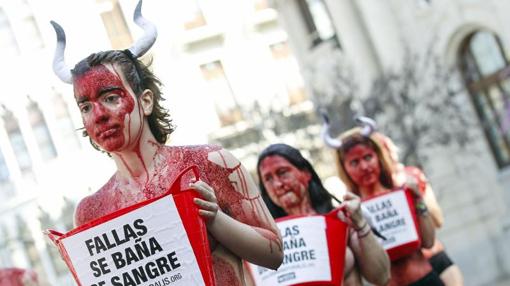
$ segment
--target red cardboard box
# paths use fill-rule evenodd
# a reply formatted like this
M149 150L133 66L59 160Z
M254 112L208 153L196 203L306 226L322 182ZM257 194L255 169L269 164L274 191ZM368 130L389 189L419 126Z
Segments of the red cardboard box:
M212 267L212 261L205 223L198 213L198 209L192 199L198 195L192 190L181 190L180 182L183 175L192 170L198 180L198 170L195 165L183 170L166 194L117 211L74 229L64 234L48 229L47 234L56 245L78 284L82 286L117 285L201 285L210 286L215 285Z
M333 285L337 286L343 284L343 273L348 234L347 224L337 218L338 209L326 215L292 216L276 219L277 225L280 230L283 242L284 260L281 266L276 271L245 262L245 266L249 269L252 278L257 286L279 286L296 285L309 286L316 285L326 286Z
M410 191L401 189L373 197L362 202L363 206L368 210L372 224L387 240L378 239L388 254L392 261L409 255L421 247L421 241L418 229L418 223L415 211L414 203Z

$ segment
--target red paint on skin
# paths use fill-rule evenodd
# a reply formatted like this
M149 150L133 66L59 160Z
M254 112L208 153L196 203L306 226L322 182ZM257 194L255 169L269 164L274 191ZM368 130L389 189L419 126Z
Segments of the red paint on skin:
M259 167L262 181L271 200L276 204L284 209L288 213L291 208L295 208L300 206L307 207L311 207L311 203L307 199L307 187L312 176L307 172L300 170L283 157L278 155L272 155L263 159ZM304 208L300 211L304 211L311 208ZM301 215L308 214L310 213L301 213Z
M239 279L233 266L223 259L221 257L213 256L213 266L215 274L216 281L216 285L237 286L245 285Z
M103 65L98 65L76 78L74 83L75 89L75 95L78 101L85 100L90 104L91 110L86 113L82 113L83 122L90 137L99 145L109 152L114 151L124 145L126 140L123 133L125 126L124 119L133 111L135 103L133 96L129 94L120 77L109 70ZM116 106L106 105L103 100L105 88L116 88L112 93L118 94L120 103Z
M240 189L238 186L239 191L243 194L243 199L249 202L252 208L257 214L256 218L264 218L261 220L267 221L271 219L267 213L257 211L263 208L259 199L260 198L260 194L254 197L250 197L249 194L248 182L244 173L241 169L241 162L233 168L227 168L226 160L220 152L220 156L225 167L230 173L236 172L237 176L241 183ZM257 233L269 241L269 247L271 252L273 252L273 247L272 242L275 242L280 250L282 250L282 246L279 242L279 238L277 234L260 228L252 227ZM237 182L231 181L232 184L237 186ZM257 225L262 225L262 221L258 221Z
M356 145L346 152L343 164L346 172L353 181L354 183L363 188L371 188L378 183L381 171L381 170L377 154L372 148L363 144Z
M136 175L133 170L127 163L120 151L128 145L134 144L132 151L135 153L142 165L145 175L149 174L141 153L141 138L145 122L142 108L139 103L135 113L134 108L136 99L130 87L123 84L120 74L116 67L113 67L114 73L103 65L98 65L88 71L75 79L75 93L78 100L84 99L91 104L91 110L87 113L82 113L83 122L88 133L92 140L107 151L118 155L128 171L132 176ZM105 103L104 98L110 94L117 94L119 97L118 104L111 104ZM138 117L139 127L131 125L136 124L132 119L133 115ZM136 128L136 136L132 137L132 128ZM107 92L103 92L107 89L112 91ZM145 176L147 182L148 182L148 176Z
M193 165L199 166L200 179L209 184L215 191L219 206L224 212L237 220L252 226L255 231L278 245L278 236L266 216L262 216L261 208L253 207L253 200L260 200L260 195L250 197L247 189L248 183L244 175L238 177L245 181L235 187L229 176L239 170L243 174L240 164L232 168L227 168L224 160L224 166L220 166L208 159L208 155L213 152L221 152L221 147L209 145L201 146L187 146L177 147L161 146L155 155L148 182L144 186L142 190L135 189L127 183L123 184L115 174L99 191L80 202L76 212L76 225L82 225L93 219L106 215L119 209L165 193L180 172L187 167ZM229 284L217 284L221 285L242 285L240 280L235 271L223 271L216 266L217 259L225 253L217 249L225 249L219 246L213 250L215 276L221 281L235 281ZM194 179L191 171L182 178L181 189L187 189L189 182ZM240 260L229 252L231 261ZM228 264L231 270L238 266ZM154 142L144 142L150 144L158 144ZM241 273L241 268L236 272ZM248 208L246 203L252 207ZM213 240L211 244L216 244Z

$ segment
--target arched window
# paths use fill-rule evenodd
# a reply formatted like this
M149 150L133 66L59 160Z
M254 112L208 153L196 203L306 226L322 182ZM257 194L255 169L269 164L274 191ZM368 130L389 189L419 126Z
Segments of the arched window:
M62 137L64 141L63 148L70 151L74 151L81 146L80 145L77 135L77 131L71 119L67 103L62 96L62 94L55 89L53 89L54 94L52 98L53 106L55 110L56 125L58 131Z
M55 158L57 154L54 145L48 128L43 114L38 105L35 101L31 100L27 108L28 112L31 126L33 130L41 155L44 160L47 160Z
M208 86L208 92L213 96L217 114L220 120L221 125L224 126L230 125L242 120L242 115L236 97L228 79L224 71L222 63L218 60L213 62L207 63L200 66L202 73L202 75Z
M32 174L32 160L30 156L29 152L22 133L17 120L13 113L4 106L2 106L2 117L6 131L20 169L23 175L28 175Z
M337 46L340 47L330 13L324 0L299 0L297 3L306 26L311 43L311 47L315 47L325 41L334 41Z
M0 50L2 51L2 55L6 56L11 55L16 55L19 53L19 49L17 41L7 16L3 9L0 8Z
M510 66L499 38L494 34L488 31L477 31L466 38L461 46L458 57L458 64L480 121L497 164L501 168L510 165Z
M102 20L113 49L122 49L132 44L132 38L130 33L122 11L121 7L118 0L97 0L98 6Z

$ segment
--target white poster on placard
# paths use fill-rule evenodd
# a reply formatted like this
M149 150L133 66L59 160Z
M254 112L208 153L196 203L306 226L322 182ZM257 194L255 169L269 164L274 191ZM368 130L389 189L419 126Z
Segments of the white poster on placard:
M184 286L195 285L205 285L190 243L172 197L166 196L147 205L109 221L63 239L62 242L73 265L82 286L92 286L109 285L113 286L136 285L180 285Z
M418 240L418 236L406 196L404 191L394 191L382 196L377 197L366 201L362 203L368 211L371 220L374 226L382 235L386 237L386 240L378 239L385 250L411 242Z
M325 217L321 216L310 216L276 222L282 236L283 242L284 259L282 265L275 271L257 265L249 264L250 270L257 286L280 286L315 281L328 281L332 280L326 232L326 226Z

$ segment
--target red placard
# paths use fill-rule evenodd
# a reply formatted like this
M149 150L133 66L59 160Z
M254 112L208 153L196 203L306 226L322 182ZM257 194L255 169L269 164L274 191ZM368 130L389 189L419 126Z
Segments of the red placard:
M337 212L341 210L336 209L326 215L292 216L276 219L277 225L283 237L284 260L282 265L275 271L245 262L245 263L256 286L286 286L290 285L317 286L342 285L348 234L348 225L337 218Z
M378 238L378 240L387 252L391 260L393 261L409 255L421 248L421 239L419 233L417 215L416 217L414 202L410 190L404 190L400 189L387 193L375 196L369 199L365 199L362 203L370 215L370 220L375 227L382 235L386 237L386 241Z
M65 244L66 239L76 236L82 235L87 232L113 222L136 212L140 212L145 208L168 202L174 202L188 240L191 247L200 272L205 285L209 286L216 285L213 274L212 261L205 223L203 219L199 216L197 207L192 200L198 195L194 190L190 189L181 190L181 178L191 170L194 174L196 179L200 178L197 166L190 166L182 171L171 185L170 189L164 194L158 197L135 204L94 220L86 224L72 230L64 234L51 230L45 232L58 248L62 256L73 275L78 285L89 286L81 283L77 272ZM158 250L157 240L148 240L153 249ZM168 260L174 263L178 264L175 256L168 256ZM158 214L155 213L150 215L157 218ZM139 220L137 227L142 226ZM136 240L139 244L140 239ZM92 251L89 247L88 251ZM118 263L114 263L116 267Z

